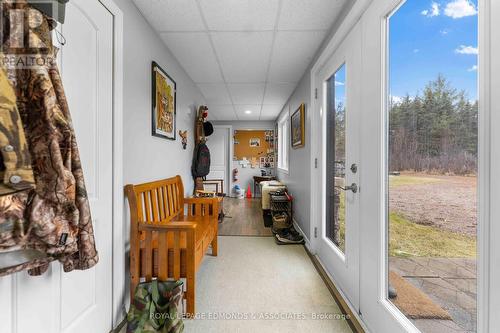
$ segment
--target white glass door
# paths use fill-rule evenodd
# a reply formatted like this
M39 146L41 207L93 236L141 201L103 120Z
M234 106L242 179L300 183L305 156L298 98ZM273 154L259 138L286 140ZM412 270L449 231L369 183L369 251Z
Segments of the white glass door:
M363 100L361 145L363 190L360 195L361 217L361 284L360 307L363 318L371 330L378 332L477 332L478 282L477 260L479 215L481 201L477 194L480 188L480 109L478 85L478 5L476 0L437 2L423 2L419 0L374 0L363 16Z
M317 86L322 88L318 93L318 99L321 104L321 134L320 161L317 173L322 181L318 181L322 199L317 208L320 212L321 221L319 233L315 246L320 260L331 275L342 292L354 308L358 308L359 300L359 196L360 189L358 167L359 163L359 124L360 102L361 44L361 29L358 25L350 32L348 36L336 50L322 70L318 78Z

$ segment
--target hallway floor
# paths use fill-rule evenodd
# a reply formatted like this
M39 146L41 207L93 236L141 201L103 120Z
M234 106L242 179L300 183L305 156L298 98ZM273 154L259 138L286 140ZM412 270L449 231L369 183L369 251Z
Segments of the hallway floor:
M262 215L261 202L261 198L242 199L230 198L224 198L224 209L226 216L223 223L219 224L219 235L224 236L273 236L270 228L265 227Z
M261 333L268 332L352 332L346 320L342 319L342 313L308 256L303 246L277 246L271 237L227 237L219 236L219 257L206 256L197 276L197 292L196 296L197 312L200 316L223 316L248 317L248 319L210 319L185 321L186 328L185 332L221 333L226 332L257 332ZM313 315L329 315L332 319L313 319ZM273 319L278 317L283 315L283 319ZM274 318L265 320L266 316ZM290 318L295 315L296 319Z

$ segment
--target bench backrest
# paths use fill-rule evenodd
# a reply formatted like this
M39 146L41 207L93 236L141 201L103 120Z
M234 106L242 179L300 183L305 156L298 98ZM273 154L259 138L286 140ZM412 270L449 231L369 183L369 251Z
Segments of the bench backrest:
M178 175L172 178L136 185L126 185L126 191L131 208L131 213L137 216L131 216L132 222L141 223L168 222L184 216L184 189L181 177ZM132 209L135 205L136 211Z

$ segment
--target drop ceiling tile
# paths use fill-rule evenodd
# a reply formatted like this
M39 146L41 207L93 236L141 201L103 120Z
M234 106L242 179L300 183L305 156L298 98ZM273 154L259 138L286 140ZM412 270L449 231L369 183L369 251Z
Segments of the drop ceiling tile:
M329 30L340 13L346 0L284 0L279 20L278 27L279 30Z
M198 86L207 101L207 104L232 104L232 102L226 86L224 83L199 83Z
M272 120L276 119L279 115L283 108L283 104L279 105L263 105L262 108L261 114L260 116L261 120Z
M327 32L313 31L307 32L277 32L270 68L269 77L269 82L298 82L311 62Z
M269 116L261 115L259 119L261 121L275 121L277 118L277 116Z
M279 2L278 0L240 0L236 5L234 0L200 0L200 4L209 29L220 31L246 31L269 30L273 30L275 26Z
M265 84L228 84L228 88L232 98L233 104L258 104L262 103L264 95Z
M263 104L281 104L281 105L285 104L293 92L296 86L296 83L267 83L266 90Z
M204 31L205 27L199 10L195 0L149 0L152 4L151 12L148 19L155 29L160 32L183 31Z
M241 83L262 82L266 81L267 70L273 37L273 32L218 32L216 33L211 33L215 48L222 67L223 73L227 82L232 83Z
M219 83L223 81L216 58L209 40L208 33L162 33L161 37L170 51L171 51L194 82L210 82ZM199 51L204 49L204 53Z
M209 119L213 119L210 117L216 118L216 120L238 120L236 114L232 105L214 105L208 104L209 112Z
M259 120L261 108L261 104L246 104L244 105L234 105L237 116L239 120ZM244 111L248 111L246 110L252 111L252 113L248 114Z

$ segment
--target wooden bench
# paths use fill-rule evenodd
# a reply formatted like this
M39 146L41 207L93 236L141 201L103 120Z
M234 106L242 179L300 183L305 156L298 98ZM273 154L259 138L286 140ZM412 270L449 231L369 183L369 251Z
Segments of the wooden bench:
M186 278L186 290L185 294L187 315L195 315L195 274L209 246L212 246L212 255L217 257L218 210L218 198L184 198L184 189L181 177L177 176L168 179L137 185L127 185L125 189L129 204L131 221L130 240L130 251L131 297L142 277L146 281L150 281L154 278L161 280Z

